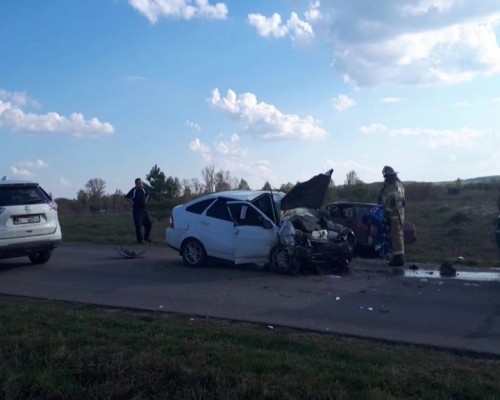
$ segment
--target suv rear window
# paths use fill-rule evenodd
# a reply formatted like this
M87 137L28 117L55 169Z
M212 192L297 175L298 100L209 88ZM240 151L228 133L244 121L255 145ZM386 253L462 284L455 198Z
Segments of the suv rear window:
M32 185L12 185L6 186L0 185L0 206L11 206L33 204L39 204L46 203L51 200L48 195L38 186Z

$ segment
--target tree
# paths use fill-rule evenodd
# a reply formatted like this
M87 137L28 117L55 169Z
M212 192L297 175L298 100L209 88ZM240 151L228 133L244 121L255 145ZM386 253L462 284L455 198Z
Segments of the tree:
M93 178L88 181L85 185L85 191L88 196L88 201L91 206L98 207L102 206L103 200L105 193L105 181L99 178Z
M355 185L359 182L361 182L361 181L358 177L357 173L353 170L346 174L346 178L345 185L347 186L351 186Z
M82 204L87 205L89 201L89 196L87 192L85 190L81 189L77 192L77 201Z
M271 184L267 181L266 181L262 188L262 190L272 190Z
M214 193L215 191L215 166L213 165L209 165L202 169L202 176L205 183L205 189L207 193Z
M169 176L166 180L165 184L165 188L166 188L165 192L167 199L171 200L180 195L181 191L181 184L178 178L176 177L171 177Z
M285 193L285 194L289 192L295 185L293 183L289 182L285 184L280 185L279 191Z
M237 187L238 190L250 190L250 189L249 185L245 179L241 179Z
M238 179L236 177L232 177L229 171L225 171L221 169L216 174L216 192L237 189L239 185Z
M168 189L165 175L156 164L155 164L150 171L146 176L146 180L148 181L150 194L152 200L160 201L167 197L168 193Z

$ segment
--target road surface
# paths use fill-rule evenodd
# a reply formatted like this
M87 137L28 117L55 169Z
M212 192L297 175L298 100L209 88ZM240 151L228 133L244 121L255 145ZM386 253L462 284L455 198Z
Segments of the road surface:
M178 254L166 247L146 246L143 258L126 259L119 256L112 245L99 245L64 243L53 252L52 258L46 265L32 266L27 258L0 260L0 293L119 307L126 307L254 322L275 328L287 326L329 333L336 333L500 355L500 270L491 269L472 273L464 267L456 266L459 276L452 278L441 278L438 270L426 270L424 265L418 265L419 270L398 274L378 260L354 259L349 273L344 275L281 275L248 267L237 268L223 263L211 263L202 269L184 266ZM128 250L140 250L136 246Z

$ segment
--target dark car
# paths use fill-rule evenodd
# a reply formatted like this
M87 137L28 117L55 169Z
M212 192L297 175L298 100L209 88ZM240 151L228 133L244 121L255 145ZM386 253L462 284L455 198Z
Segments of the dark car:
M380 225L372 223L374 217L380 206L374 203L352 202L344 202L336 202L328 204L324 208L324 213L326 218L334 223L340 224L353 230L356 237L356 252L359 254L365 254L374 255L380 252L375 248L377 243L377 236L380 234L379 229L381 229ZM417 237L415 225L411 222L405 221L403 226L404 230L404 240L405 244L410 244L415 243Z

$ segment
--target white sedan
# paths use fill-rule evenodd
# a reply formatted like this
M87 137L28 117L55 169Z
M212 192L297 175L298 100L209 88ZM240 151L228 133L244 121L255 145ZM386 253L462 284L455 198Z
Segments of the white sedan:
M166 230L166 242L169 247L178 250L187 264L195 266L204 264L209 256L230 261L236 264L250 263L263 264L268 262L270 250L277 243L280 217L280 201L285 196L282 192L260 191L253 191L229 191L210 194L175 207L172 211L169 224Z

